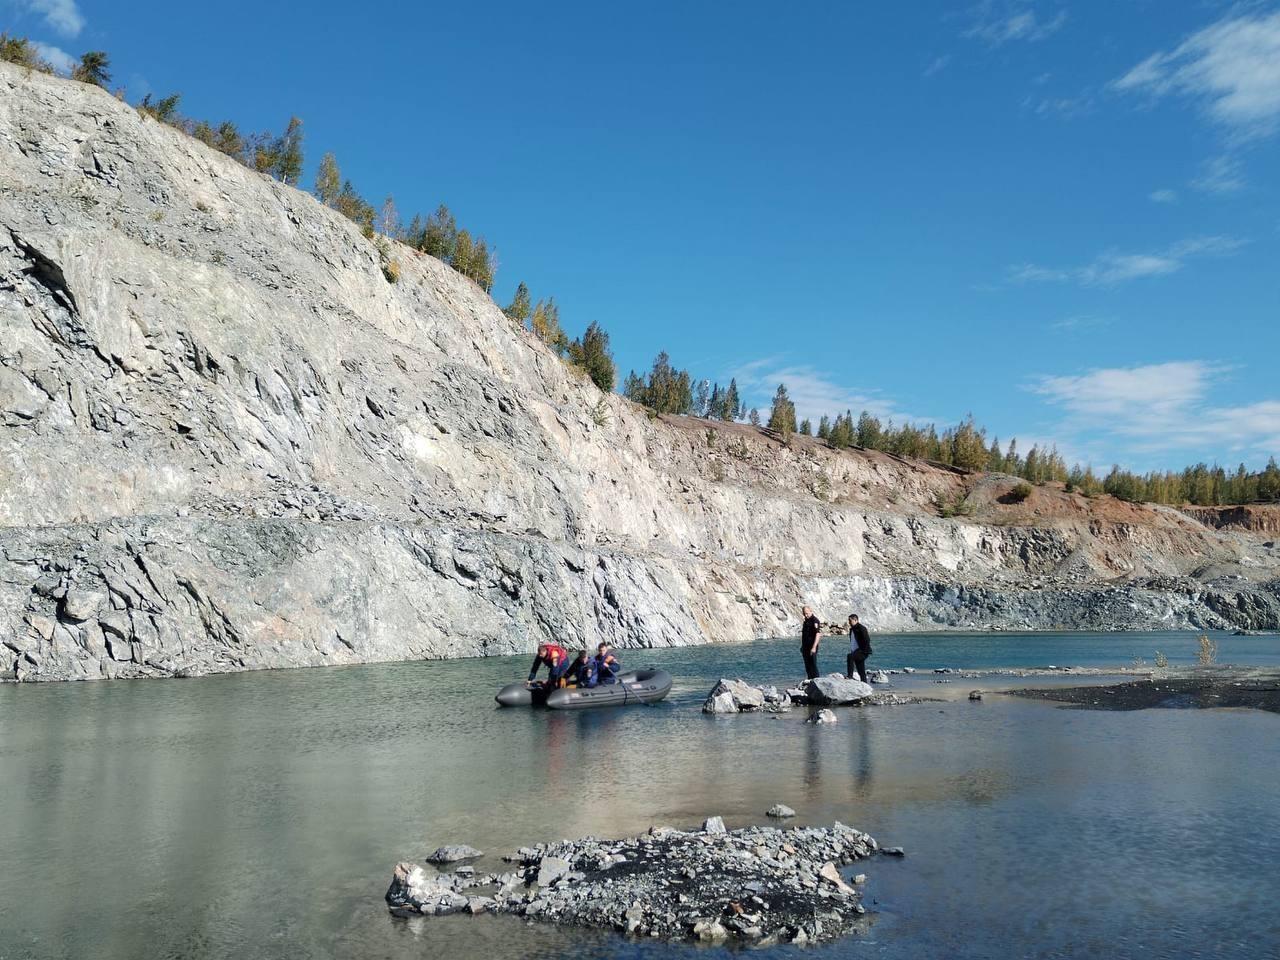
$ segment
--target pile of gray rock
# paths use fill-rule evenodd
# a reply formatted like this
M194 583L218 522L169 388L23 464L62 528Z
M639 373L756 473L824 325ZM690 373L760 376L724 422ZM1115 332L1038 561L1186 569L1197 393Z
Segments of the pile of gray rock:
M397 864L386 899L393 915L404 917L493 912L516 915L540 922L605 929L674 941L731 942L758 945L828 941L861 929L866 922L859 892L839 871L841 866L869 857L880 849L873 837L837 822L831 827L780 828L753 826L729 832L720 817L709 818L699 831L654 827L645 835L619 840L582 839L522 848L507 860L515 865L506 873L479 873L467 866L450 873L433 871L411 862Z
M711 691L703 705L702 712L710 714L731 714L761 711L775 713L785 712L791 708L792 700L789 691L781 691L774 685L754 686L740 679L721 679Z

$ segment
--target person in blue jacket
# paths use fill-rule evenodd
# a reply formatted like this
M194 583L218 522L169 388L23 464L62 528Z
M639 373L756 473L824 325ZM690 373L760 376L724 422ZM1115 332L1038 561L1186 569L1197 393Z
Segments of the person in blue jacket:
M598 645L597 654L594 660L599 683L610 684L617 682L618 675L622 672L620 663L614 655L609 644L603 642Z
M591 688L597 686L599 681L596 658L589 655L586 649L579 652L570 669L569 678L572 685L581 688Z

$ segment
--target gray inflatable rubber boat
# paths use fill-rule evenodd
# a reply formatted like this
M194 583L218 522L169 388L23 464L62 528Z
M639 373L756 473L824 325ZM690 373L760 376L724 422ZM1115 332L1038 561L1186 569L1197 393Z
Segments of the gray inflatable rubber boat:
M500 689L495 698L500 706L544 706L549 709L570 710L656 702L666 697L672 686L673 680L670 674L661 669L648 668L621 673L614 684L605 684L590 688L531 689L521 682L509 684Z

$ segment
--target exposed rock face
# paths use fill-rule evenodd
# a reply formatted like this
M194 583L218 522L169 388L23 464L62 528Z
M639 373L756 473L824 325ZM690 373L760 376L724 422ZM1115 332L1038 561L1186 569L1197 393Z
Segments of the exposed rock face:
M792 633L802 600L836 617L855 607L876 630L922 626L1072 628L1280 625L1277 549L1252 532L1214 531L1176 511L1083 500L1041 487L1026 505L1002 507L993 492L1006 486L875 453L831 451L804 437L786 446L752 428L648 416L617 396L605 397L505 318L485 293L435 260L400 248L401 281L387 281L377 247L338 214L137 113L102 90L0 64L0 678L61 679L154 675L526 651L545 638L576 645L665 646ZM942 521L931 505L971 488L974 518Z
M830 705L839 705L855 703L873 695L874 691L870 685L859 680L846 678L838 674L808 680L804 689L807 702L811 704Z

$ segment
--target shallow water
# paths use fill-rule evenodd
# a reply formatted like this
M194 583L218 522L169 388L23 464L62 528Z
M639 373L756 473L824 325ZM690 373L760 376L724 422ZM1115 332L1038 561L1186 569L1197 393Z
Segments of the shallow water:
M877 913L872 933L821 950L829 957L1257 957L1275 954L1280 928L1280 717L1252 711L1082 711L995 695L969 704L966 691L1016 683L895 676L895 689L951 698L945 702L842 712L834 727L804 725L802 710L782 716L704 717L697 707L719 674L781 681L797 673L796 643L789 641L625 654L627 664L659 663L679 678L671 698L660 705L574 714L495 709L491 692L528 668L524 658L400 664L232 675L198 679L0 687L0 957L460 957L716 956L727 951L672 947L491 917L396 921L381 901L394 864L448 842L469 842L495 855L535 841L587 834L623 835L659 822L688 827L717 812L733 826L764 822L763 811L777 801L797 808L801 824L842 820L909 851L905 860L869 860L868 906ZM1024 636L877 636L873 667L1125 665L1160 648L1176 663L1194 660L1193 634ZM1219 637L1221 660L1243 664L1280 665L1280 638ZM835 670L844 652L828 643L823 666Z

